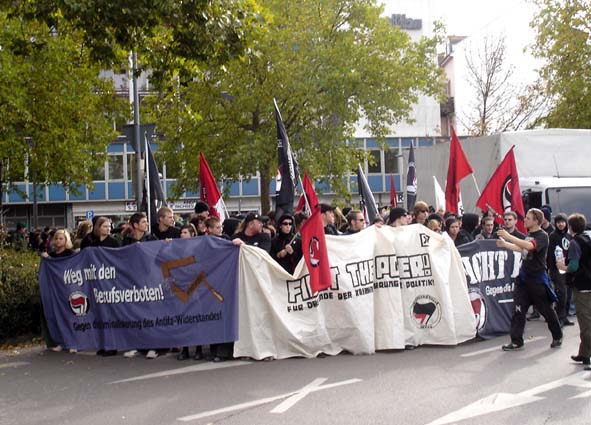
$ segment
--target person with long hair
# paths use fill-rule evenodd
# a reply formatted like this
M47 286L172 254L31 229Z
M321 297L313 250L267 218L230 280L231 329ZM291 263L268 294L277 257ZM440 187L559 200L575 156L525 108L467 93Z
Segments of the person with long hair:
M116 248L120 247L120 242L111 235L111 221L108 217L101 216L97 220L93 230L94 237L92 243L91 241L91 246L100 247L105 247Z
M67 257L74 254L73 247L69 232L64 229L57 229L53 235L52 244L53 249L49 253L45 251L39 255L43 258L60 258ZM55 352L62 351L63 347L55 342L49 332L49 331L42 304L41 307L41 326L42 334L48 349ZM70 348L71 353L78 351L74 348ZM41 281L40 284L44 284Z

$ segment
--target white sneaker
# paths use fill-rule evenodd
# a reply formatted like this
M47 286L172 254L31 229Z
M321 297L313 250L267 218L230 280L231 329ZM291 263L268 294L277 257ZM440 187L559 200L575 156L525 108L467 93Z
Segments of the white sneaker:
M69 349L69 353L71 354L75 354L77 353L77 349Z
M56 345L56 346L49 348L52 350L50 351L57 352L61 352L63 349L64 348L60 345Z
M149 359L154 359L158 357L159 355L156 350L149 350L147 354L146 353L146 358Z
M137 350L129 350L124 353L123 356L127 358L132 358L136 356L137 356L138 352Z

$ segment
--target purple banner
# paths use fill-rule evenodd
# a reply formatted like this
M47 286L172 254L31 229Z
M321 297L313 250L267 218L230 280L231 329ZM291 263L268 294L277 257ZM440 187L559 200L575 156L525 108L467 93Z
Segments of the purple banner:
M229 342L238 339L238 301L237 296L239 248L228 241L212 236L139 243L121 248L88 248L70 257L44 259L41 264L39 279L44 310L52 338L67 347L78 349L116 349L161 348Z

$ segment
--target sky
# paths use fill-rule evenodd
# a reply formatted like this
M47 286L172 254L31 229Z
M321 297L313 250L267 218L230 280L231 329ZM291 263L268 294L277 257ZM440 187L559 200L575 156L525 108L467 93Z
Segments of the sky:
M388 17L394 13L403 13L412 18L417 19L422 18L428 21L439 20L445 23L448 35L469 36L476 41L487 35L505 34L509 57L518 69L525 71L515 73L525 80L534 79L533 69L540 63L522 50L534 42L535 32L529 25L537 9L529 0L496 0L492 1L480 0L381 0L385 8L385 13Z

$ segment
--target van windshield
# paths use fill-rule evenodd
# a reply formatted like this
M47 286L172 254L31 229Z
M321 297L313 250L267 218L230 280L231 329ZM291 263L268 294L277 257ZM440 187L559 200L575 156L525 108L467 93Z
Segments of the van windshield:
M575 212L584 214L588 222L591 220L591 187L565 187L563 188L550 188L546 189L546 192L548 203L552 208L554 214L561 212L567 214L575 213Z

